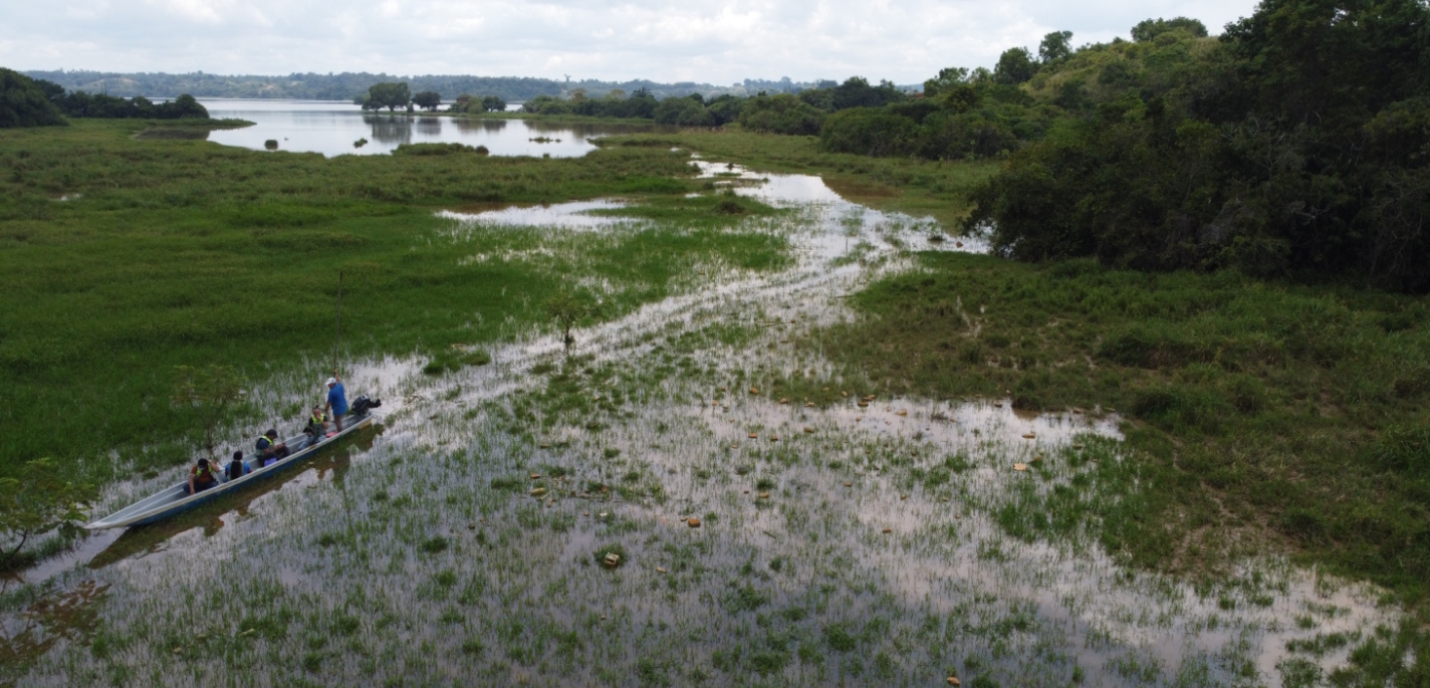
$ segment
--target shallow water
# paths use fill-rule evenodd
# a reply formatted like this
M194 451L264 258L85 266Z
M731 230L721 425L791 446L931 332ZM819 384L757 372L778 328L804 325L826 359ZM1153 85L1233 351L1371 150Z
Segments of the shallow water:
M840 200L813 177L756 174L716 163L701 163L720 183L798 212L776 222L751 220L746 228L779 233L793 243L794 266L771 275L729 269L701 276L670 298L579 333L570 361L551 332L530 332L492 350L493 364L434 378L422 375L420 359L373 360L355 370L348 387L382 396L382 432L353 447L341 467L314 466L267 491L160 528L138 529L51 580L56 596L88 589L100 623L81 629L9 614L7 637L49 641L25 685L100 685L120 671L163 685L284 685L299 677L322 684L493 685L749 685L909 685L988 675L1004 686L1066 685L1078 671L1087 686L1274 684L1290 641L1333 632L1364 633L1395 618L1368 587L1344 584L1273 560L1245 562L1238 576L1209 589L1125 569L1083 532L1052 542L1018 540L999 524L1004 514L1041 508L1041 496L1095 475L1099 462L1121 461L1119 418L1099 409L1037 415L1015 413L1005 399L960 403L888 396L875 381L844 377L811 343L820 327L852 317L841 299L878 275L912 268L908 249L984 250L977 239L929 243L937 223L863 208ZM564 232L602 230L575 219L606 202L452 214L453 234L528 222L549 232L548 250L562 252ZM775 386L797 374L846 395L832 405L810 405ZM595 564L593 552L609 543L623 546L625 558L614 571ZM99 633L132 640L100 658L85 648ZM199 634L238 648L220 657L194 653ZM104 501L118 505L147 486L112 487ZM266 400L279 409L302 383L283 384ZM1346 660L1345 647L1319 657L1297 656L1329 667ZM208 597L203 591L232 585L236 593Z
M209 132L208 141L263 151L267 140L278 140L278 150L320 153L328 157L347 154L368 155L389 153L400 145L415 143L459 143L471 146L486 146L493 156L579 157L596 148L589 139L607 135L654 131L656 127L632 124L553 124L521 119L482 119L415 113L365 112L351 102L319 101L220 99L200 100L214 118L236 118L255 122L254 126ZM360 139L366 139L365 145L354 145Z

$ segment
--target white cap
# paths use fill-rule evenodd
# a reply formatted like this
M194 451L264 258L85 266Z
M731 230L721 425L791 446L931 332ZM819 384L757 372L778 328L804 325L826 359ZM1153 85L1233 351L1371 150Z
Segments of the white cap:
M335 385L337 381L335 377L331 377L329 378L328 378L325 384L329 386Z

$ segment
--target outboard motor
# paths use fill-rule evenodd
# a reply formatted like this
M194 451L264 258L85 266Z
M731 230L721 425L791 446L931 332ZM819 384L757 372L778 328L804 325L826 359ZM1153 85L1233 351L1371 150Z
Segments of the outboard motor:
M356 398L351 405L350 411L351 415L358 416L366 414L371 409L376 408L381 406L381 401L371 399L365 395L361 395Z

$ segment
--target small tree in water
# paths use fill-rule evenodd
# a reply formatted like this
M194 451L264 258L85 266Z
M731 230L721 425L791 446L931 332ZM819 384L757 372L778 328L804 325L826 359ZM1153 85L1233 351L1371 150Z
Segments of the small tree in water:
M243 393L237 377L231 368L226 366L211 365L206 368L180 366L176 368L176 379L171 399L175 405L193 408L198 413L205 432L205 447L210 461L215 461L216 430L230 406L241 398Z
M597 315L599 311L599 305L596 299L586 292L573 292L562 290L548 298L544 304L547 315L553 319L562 330L564 347L567 355L575 341L571 331L575 325L583 319Z
M28 461L22 468L19 478L0 478L0 535L6 543L18 538L12 549L0 550L0 565L9 568L16 563L15 559L31 536L59 528L62 537L71 538L79 532L79 525L86 517L85 509L91 497L92 489L88 484L64 478L65 473L57 469L50 458Z

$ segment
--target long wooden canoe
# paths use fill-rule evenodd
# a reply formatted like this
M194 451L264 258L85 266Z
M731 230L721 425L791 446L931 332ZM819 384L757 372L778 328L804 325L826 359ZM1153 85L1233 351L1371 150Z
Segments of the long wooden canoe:
M224 469L226 462L215 469L221 473L219 485L192 495L188 495L188 478L127 507L84 526L87 530L100 530L149 524L175 515L224 495L236 492L259 481L273 476L334 444L341 438L371 426L375 419L369 410L365 409L360 413L351 413L344 417L344 427L341 432L333 433L310 444L308 434L299 434L284 441L291 453L286 457L266 467L260 467L256 450L244 456L244 462L253 471L236 479L228 479Z

